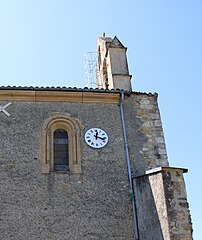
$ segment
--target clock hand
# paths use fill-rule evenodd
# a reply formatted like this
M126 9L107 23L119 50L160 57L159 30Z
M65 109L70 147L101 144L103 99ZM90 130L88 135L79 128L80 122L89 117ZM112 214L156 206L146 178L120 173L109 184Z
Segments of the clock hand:
M102 140L105 140L107 138L103 137L98 136L96 137Z
M96 130L96 135L94 135L94 136L97 141L98 136L98 132Z

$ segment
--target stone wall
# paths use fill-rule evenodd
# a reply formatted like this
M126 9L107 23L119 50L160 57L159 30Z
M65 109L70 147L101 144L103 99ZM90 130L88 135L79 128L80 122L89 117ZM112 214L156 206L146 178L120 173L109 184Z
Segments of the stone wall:
M119 108L118 104L85 104L77 103L21 102L13 102L8 110L11 115L8 118L4 113L0 112L0 131L1 135L0 142L0 162L1 166L0 177L0 215L0 232L2 240L53 239L57 240L74 239L133 239L133 223L129 196L127 170L123 141ZM53 172L46 174L41 174L41 163L40 154L42 127L45 120L54 112L68 113L73 117L78 118L84 127L84 132L91 127L99 127L105 130L109 136L109 143L104 149L95 149L91 148L85 144L82 137L82 174L64 174ZM8 102L1 101L0 107Z
M189 206L187 200L187 196L186 189L183 176L183 169L176 169L174 168L168 169L166 167L162 173L162 175L164 183L164 188L166 203L169 226L170 234L170 239L173 240L188 240L192 239L192 226L190 214L189 210Z
M183 169L171 168L167 167L165 168L157 168L156 171L152 172L149 174L140 176L135 178L134 181L137 211L137 215L139 226L139 231L140 239L149 240L164 240L192 240L192 226L188 206L186 193L186 189L184 184L183 175Z
M161 166L168 166L167 154L162 125L157 100L157 94L132 93L129 97L126 97L124 108L125 112L126 125L127 129L128 139L130 150L131 156L130 154L134 175L140 175L144 174L146 170L154 168Z
M59 98L59 91L53 91L46 96L46 92L31 92L34 98L30 98L30 94L24 90L20 99L17 90L8 95L0 94L2 99L7 96L7 101L0 101L0 106L13 102L8 108L9 116L0 111L0 184L0 232L2 240L18 239L25 240L54 239L52 240L79 239L89 240L94 239L125 240L134 239L133 222L133 216L129 194L129 188L120 110L118 102L120 92L113 92L113 97L106 93L76 92L82 97L76 103L73 92L63 91L63 99ZM190 234L191 228L182 174L167 173L160 175L145 176L145 171L158 167L168 167L167 154L156 94L132 93L125 97L124 105L125 121L131 166L135 179L135 196L137 203L138 223L141 239L147 240L178 239L183 235L185 240L191 239ZM41 172L41 155L42 133L44 122L51 116L60 113L68 114L73 118L77 118L84 128L81 139L81 173L76 174L71 172L65 173L50 172L45 174ZM108 133L109 141L106 147L99 149L93 149L84 143L84 133L91 127L100 127ZM37 94L43 96L43 102L38 102ZM54 95L54 102L47 101ZM105 100L105 95L108 100L106 104L100 102ZM62 102L57 102L57 97ZM13 100L17 95L17 101ZM25 97L30 99L28 102ZM86 93L88 97L86 102Z

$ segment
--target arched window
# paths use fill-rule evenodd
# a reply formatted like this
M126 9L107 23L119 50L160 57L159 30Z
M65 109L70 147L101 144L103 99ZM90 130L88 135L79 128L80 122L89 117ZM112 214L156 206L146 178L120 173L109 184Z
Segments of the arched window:
M54 170L57 171L65 171L69 170L69 158L68 141L68 134L65 130L61 129L58 129L54 131Z
M52 171L61 172L66 172L81 173L81 138L83 127L78 119L73 118L68 115L64 114L58 114L58 113L46 120L43 126L42 139L41 155L42 161L42 173L48 173Z

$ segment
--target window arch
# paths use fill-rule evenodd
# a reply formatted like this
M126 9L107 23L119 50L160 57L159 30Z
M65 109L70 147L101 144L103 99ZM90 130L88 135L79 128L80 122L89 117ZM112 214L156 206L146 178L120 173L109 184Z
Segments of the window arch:
M73 118L66 114L56 114L48 118L45 122L43 126L42 137L42 146L41 150L42 164L42 173L48 173L52 171L68 171L76 173L81 173L81 136L83 127L78 119Z

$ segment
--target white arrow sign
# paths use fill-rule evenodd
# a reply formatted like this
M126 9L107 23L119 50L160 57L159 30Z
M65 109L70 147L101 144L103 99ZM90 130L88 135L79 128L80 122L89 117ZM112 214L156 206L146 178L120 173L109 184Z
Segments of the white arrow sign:
M0 112L2 112L9 117L10 115L5 109L13 103L10 102L8 103L2 107L0 105Z

